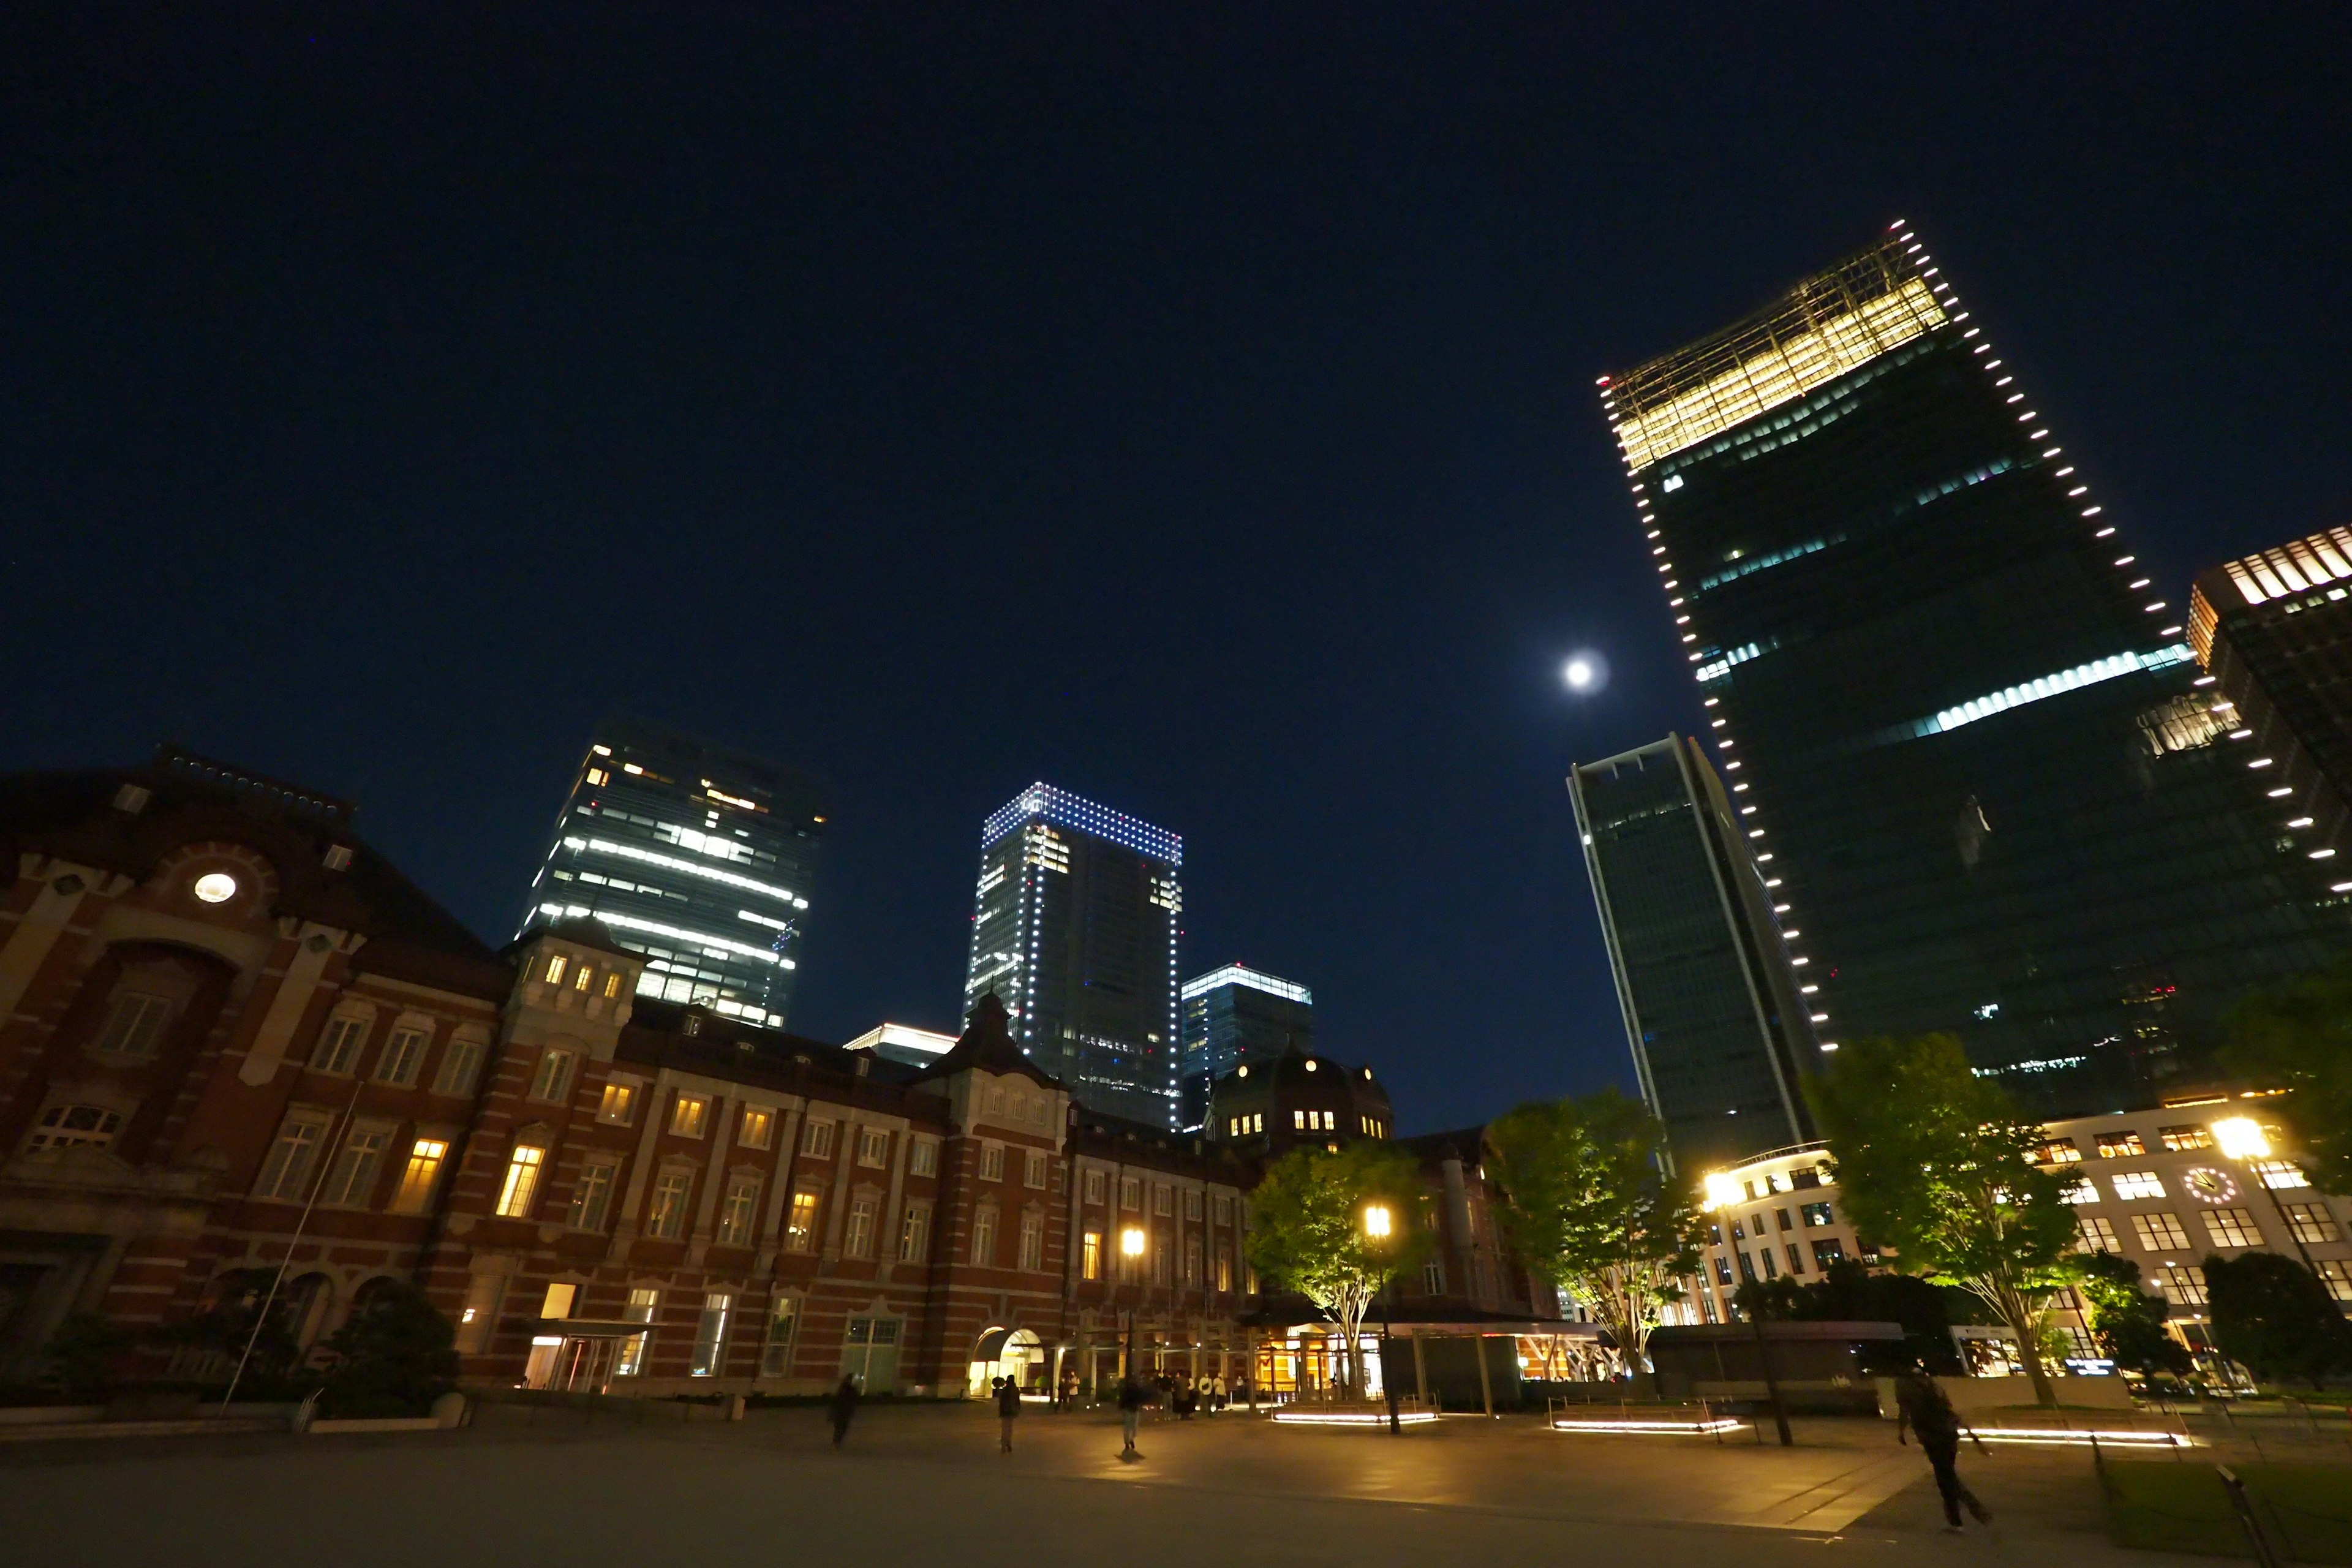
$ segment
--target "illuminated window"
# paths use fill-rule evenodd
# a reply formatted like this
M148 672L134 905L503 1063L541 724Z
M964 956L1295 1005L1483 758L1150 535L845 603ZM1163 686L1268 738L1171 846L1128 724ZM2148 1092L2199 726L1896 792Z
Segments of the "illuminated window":
M982 1205L975 1213L971 1247L971 1262L975 1266L993 1266L998 1213L993 1206Z
M887 1130L875 1127L862 1127L858 1130L856 1156L857 1163L865 1167L879 1169L887 1166L890 1144L890 1134Z
M566 972L567 961L563 955L553 955L549 958L543 973L543 982L551 984L561 983Z
M2178 1305L2200 1306L2209 1304L2206 1279L2203 1268L2192 1266L2168 1264L2158 1271L2158 1282L2168 1298Z
M2112 1181L2118 1200L2130 1200L2148 1198L2160 1198L2166 1195L2165 1187L2159 1176L2153 1171L2118 1173Z
M2178 1215L2168 1211L2154 1211L2132 1215L2131 1219L2137 1238L2143 1248L2152 1251L2187 1250L2189 1246L2189 1237Z
M901 1262L919 1263L926 1259L932 1212L929 1204L910 1203L903 1209L898 1257Z
M79 1145L101 1149L110 1142L121 1125L121 1113L103 1107L86 1104L58 1104L45 1111L26 1144L28 1152Z
M445 1053L434 1086L435 1093L464 1096L472 1090L484 1055L484 1042L478 1038L461 1035L452 1039Z
M567 1208L567 1225L575 1231L601 1232L604 1227L617 1169L612 1164L599 1162L583 1164L573 1188Z
M2204 1222L2215 1246L2221 1247L2250 1247L2263 1245L2262 1235L2251 1211L2242 1207L2207 1209L2203 1215Z
M133 991L119 993L94 1048L99 1055L137 1059L153 1057L160 1036L171 1015L173 1005L169 997Z
M803 1152L813 1159L830 1159L834 1152L835 1123L830 1121L813 1121L806 1122L803 1142Z
M1102 1247L1103 1237L1101 1232L1090 1230L1082 1235L1082 1279L1097 1281L1101 1277Z
M637 1088L634 1084L611 1080L604 1088L597 1118L602 1122L618 1125L628 1125L634 1121L634 1103Z
M2112 1220L2095 1215L2077 1215L2078 1234L2075 1250L2086 1254L2120 1254L2121 1248Z
M1255 1133L1262 1133L1264 1130L1264 1113L1253 1113L1252 1121L1252 1131Z
M560 1103L568 1096L575 1054L567 1050L551 1048L543 1052L534 1075L528 1097L535 1100Z
M621 971L615 970L608 973L603 993L604 999L609 1000L614 999L620 994L625 977Z
M1304 1131L1307 1124L1307 1113L1302 1110L1294 1110L1294 1131Z
M447 1151L447 1142L439 1139L421 1138L415 1140L389 1212L408 1215L422 1213L428 1205Z
M320 1036L310 1064L314 1070L344 1076L352 1071L368 1027L368 1020L363 1017L344 1016L331 1019Z
M718 1373L723 1360L727 1331L732 1307L731 1294L728 1292L710 1292L706 1294L704 1307L698 1321L689 1370L693 1376L709 1376Z
M299 1111L289 1116L266 1157L255 1191L257 1197L299 1202L305 1194L305 1183L331 1121L324 1112Z
M1024 1184L1027 1188L1043 1190L1047 1184L1048 1172L1048 1157L1044 1152L1029 1151L1024 1157Z
M513 1148L504 1174L495 1212L502 1217L528 1217L545 1161L545 1149L523 1143Z
M2081 1176L2074 1179L2070 1184L2063 1185L2059 1194L2060 1201L2071 1205L2095 1204L2100 1201L2098 1191L2089 1176Z
M703 1136L711 1101L708 1096L679 1092L674 1101L669 1131L672 1134L698 1139Z
M642 1374L646 1366L650 1332L626 1336L614 1362L615 1375L626 1376ZM659 1290L650 1288L631 1289L623 1314L623 1321L651 1324L656 1315L659 1300Z
M878 1207L877 1200L870 1196L859 1195L852 1198L845 1217L843 1249L845 1256L858 1258L871 1256Z
M1825 1269L1831 1265L1843 1260L1844 1256L1842 1243L1838 1237L1814 1239L1810 1245L1816 1266Z
M546 1287L539 1316L542 1320L562 1320L571 1317L577 1300L578 1285L571 1282L551 1282Z
M938 1142L930 1139L916 1139L909 1149L909 1173L918 1176L932 1176L937 1173Z
M1043 1268L1043 1243L1044 1219L1042 1215L1033 1211L1022 1214L1018 1245L1018 1267L1024 1271L1037 1271Z
M2158 1131L2162 1148L2168 1152L2190 1152L2212 1148L2213 1140L2209 1127L2200 1124L2159 1127Z
M420 1028L403 1026L394 1030L378 1061L376 1076L380 1081L403 1087L414 1084L427 1042L427 1034Z
M1832 1205L1826 1202L1801 1205L1801 1211L1804 1225L1809 1227L1826 1226L1832 1225L1834 1220Z
M488 1349L494 1331L497 1313L505 1291L505 1278L497 1275L478 1274L470 1277L456 1331L456 1350L464 1354L478 1354Z
M347 1135L330 1167L320 1201L334 1207L364 1207L373 1194L390 1133L383 1131L355 1131Z
M749 1246L752 1238L761 1183L757 1175L742 1174L730 1179L720 1210L718 1240L722 1246Z
M2263 1159L2252 1162L2252 1167L2264 1186L2273 1189L2308 1187L2310 1184L2305 1173L2292 1162L2280 1159Z
M2352 1301L2352 1266L2339 1259L2321 1259L2315 1265L2318 1276L2333 1299L2339 1302Z
M2307 1244L2336 1241L2340 1238L2340 1232L2336 1221L2325 1205L2315 1203L2283 1205L2284 1211L2294 1240Z
M2045 1142L2035 1150L2032 1157L2036 1163L2053 1164L2079 1163L2082 1159L2082 1152L2073 1138L2053 1138Z
M814 1243L814 1233L822 1194L812 1189L799 1188L793 1194L788 1215L785 1239L787 1250L803 1253L812 1250Z
M2140 1135L2136 1131L2127 1130L2113 1133L2101 1134L2096 1137L2097 1152L2102 1159L2144 1156L2147 1152Z
M1228 1293L1232 1290L1233 1276L1233 1261L1230 1245L1221 1243L1216 1252L1214 1289L1220 1293Z
M747 1105L741 1111L739 1128L739 1143L747 1149L766 1150L772 1145L776 1114L772 1108Z

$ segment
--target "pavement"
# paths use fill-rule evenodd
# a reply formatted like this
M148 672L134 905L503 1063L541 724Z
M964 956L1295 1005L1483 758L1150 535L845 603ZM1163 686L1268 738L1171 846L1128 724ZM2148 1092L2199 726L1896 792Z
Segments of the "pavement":
M821 1558L870 1563L1193 1565L1547 1563L1697 1552L1770 1568L1832 1556L1872 1568L1982 1561L2160 1565L2192 1561L2116 1548L2106 1541L2087 1452L2035 1449L1963 1457L1963 1474L1996 1515L1991 1529L1945 1535L1925 1459L1873 1420L1800 1422L1797 1448L1757 1445L1752 1431L1715 1437L1555 1434L1534 1417L1452 1417L1394 1438L1382 1430L1285 1427L1242 1413L1146 1425L1140 1464L1120 1463L1115 1415L1031 1413L1019 1420L1013 1455L998 1454L993 1414L980 1405L871 1406L862 1412L845 1449L834 1451L820 1409L764 1409L741 1423L628 1424L564 1413L496 1412L469 1430L381 1436L217 1437L14 1446L0 1454L0 1514L12 1562L222 1566L282 1559L291 1545L341 1564L540 1564L603 1568L708 1555L743 1564Z

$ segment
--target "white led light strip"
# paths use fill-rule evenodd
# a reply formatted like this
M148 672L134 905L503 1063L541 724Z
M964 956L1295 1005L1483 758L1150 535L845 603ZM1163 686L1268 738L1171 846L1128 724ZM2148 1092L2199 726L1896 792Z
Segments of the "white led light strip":
M803 908L806 905L789 889L719 868L610 840L568 837L562 841L567 847L626 858L770 896Z
M567 918L587 917L614 927L665 936L713 952L749 958L787 969L796 969L796 963L772 952L701 932L614 912L578 906L540 905L541 913Z

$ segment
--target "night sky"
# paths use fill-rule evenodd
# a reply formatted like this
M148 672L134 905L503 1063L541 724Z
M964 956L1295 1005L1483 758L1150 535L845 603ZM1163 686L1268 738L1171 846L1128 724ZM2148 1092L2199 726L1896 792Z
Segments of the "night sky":
M839 1040L882 1019L954 1026L983 816L1040 777L1184 835L1188 974L1236 958L1313 986L1324 1048L1380 1068L1411 1131L1627 1077L1625 1046L1562 779L1568 766L1694 726L1697 710L1593 395L1593 380L1706 331L1907 216L2159 579L2352 517L2352 44L2341 7L2037 6L1611 7L1622 26L1436 5L944 7L403 4L10 6L0 12L0 767L121 764L166 739L361 801L362 831L490 941L506 939L592 723L627 710L804 767L830 781L834 836L809 921L795 1029ZM1577 648L1614 666L1605 692L1572 699L1559 672Z

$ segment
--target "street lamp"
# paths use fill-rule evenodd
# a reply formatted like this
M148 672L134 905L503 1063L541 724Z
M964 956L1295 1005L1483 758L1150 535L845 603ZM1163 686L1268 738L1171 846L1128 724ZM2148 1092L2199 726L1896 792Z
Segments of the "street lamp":
M2307 1271L2317 1275L2306 1247L2291 1224L2274 1188L2271 1187L2256 1163L2273 1158L2273 1147L2263 1127L2251 1117L2237 1116L2214 1121L2210 1129L2223 1156L2243 1164L2250 1181L2268 1194L2276 1216L2294 1244Z
M1130 1260L1129 1270L1137 1276L1139 1293L1140 1289L1140 1260L1147 1247L1147 1236L1140 1226L1129 1226L1123 1228L1119 1240L1122 1257ZM1123 1373L1128 1379L1135 1376L1134 1352L1135 1307L1131 1300L1129 1305L1125 1353L1123 1359Z
M1762 1331L1763 1303L1760 1282L1751 1279L1748 1283L1756 1287L1748 1313L1780 1447L1793 1447L1793 1439L1780 1394L1769 1344ZM1748 1196L1741 1185L1726 1172L1708 1173L1704 1179L1705 1202L1719 1215L1719 1225L1734 1224L1730 1210Z
M1391 1436L1402 1436L1395 1385L1388 1363L1391 1338L1389 1304L1390 1273L1383 1268L1379 1295L1382 1312L1380 1348L1384 1393ZM1392 1229L1391 1211L1384 1205L1373 1204L1366 1207L1363 1216L1364 1230L1373 1250L1385 1258L1391 1254L1390 1242Z

